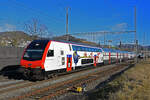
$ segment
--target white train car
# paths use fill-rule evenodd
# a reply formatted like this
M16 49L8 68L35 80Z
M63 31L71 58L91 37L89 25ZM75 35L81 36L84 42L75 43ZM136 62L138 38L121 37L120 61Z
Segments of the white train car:
M133 52L129 52L129 59L134 59L135 55L135 53Z
M103 50L103 57L104 55L103 60L104 64L109 64L119 62L119 60L121 57L120 58L120 54L119 50L115 50L106 48L102 48Z
M110 48L111 54L111 63L116 63L118 59L117 58L117 50L111 49Z
M42 79L49 74L56 72L66 71L70 71L79 67L83 67L88 65L92 65L96 66L98 64L103 63L103 56L102 49L100 48L89 46L77 44L73 43L61 42L50 40L34 40L28 45L24 52L23 56L21 60L21 65L20 72L23 72L27 77L31 77L35 79Z
M129 58L128 53L127 51L113 50L115 49L102 48L103 50L103 60L104 64L118 63L125 60Z
M120 51L120 55L121 61L123 60L124 56L123 51Z
M128 60L128 51L121 51L123 56L122 60L124 61Z
M109 49L107 48L102 48L103 56L103 63L106 64L110 64L111 62L111 53Z
M117 59L117 62L121 62L121 51L120 50L116 50L117 55L116 53L117 57L116 55Z
M132 59L131 52L128 52L128 59Z

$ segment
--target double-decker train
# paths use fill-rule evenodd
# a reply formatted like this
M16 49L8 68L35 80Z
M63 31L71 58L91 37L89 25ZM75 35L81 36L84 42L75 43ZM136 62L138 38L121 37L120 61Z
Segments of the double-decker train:
M20 72L24 74L26 77L37 80L41 80L50 75L56 73L64 72L64 71L68 72L75 69L93 65L94 66L96 67L99 64L109 64L122 61L126 59L133 59L135 55L133 52L123 51L97 47L85 45L77 43L67 42L63 42L51 40L35 40L31 42L24 51L23 55L21 59L21 63Z

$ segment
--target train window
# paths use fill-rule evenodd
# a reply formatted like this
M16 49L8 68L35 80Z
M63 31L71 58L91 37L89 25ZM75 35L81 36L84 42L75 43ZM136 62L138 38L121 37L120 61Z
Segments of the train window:
M88 48L86 46L86 51L88 51Z
M65 57L62 57L62 65L65 65Z
M63 50L60 51L62 56L63 54L64 56L64 51Z
M98 49L96 47L96 52L98 52Z
M98 52L98 49L96 47L96 52Z
M79 49L76 50L81 51L81 48L80 47L76 47Z
M98 51L97 47L96 49L95 49L97 53Z
M80 48L79 51L82 51L82 47L78 47Z
M85 51L87 51L87 47L85 47Z
M82 47L82 50L85 51L85 47Z
M47 57L51 57L54 56L54 50L48 50Z
M82 48L83 47L80 47L80 51L83 51Z
M93 48L93 52L95 52L95 48Z
M85 51L85 47L82 47L82 50Z
M90 50L90 48L87 48L88 53Z
M86 51L86 47L84 47L84 51Z
M90 48L90 52L92 52L92 48Z
M93 59L82 59L81 62L81 64L86 64L93 63Z
M94 52L96 52L96 49L94 47Z
M72 46L73 50L76 51L77 49L77 47L73 45Z
M69 43L69 48L71 52L71 47Z

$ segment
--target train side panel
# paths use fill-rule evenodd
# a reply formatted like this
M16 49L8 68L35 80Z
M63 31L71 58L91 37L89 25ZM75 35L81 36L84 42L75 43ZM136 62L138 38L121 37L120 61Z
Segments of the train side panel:
M66 68L67 65L66 61L67 63L67 55L72 55L70 49L69 51L69 46L68 44L54 41L52 41L48 51L46 59L44 64L45 68L45 71L50 71L59 69L63 69Z

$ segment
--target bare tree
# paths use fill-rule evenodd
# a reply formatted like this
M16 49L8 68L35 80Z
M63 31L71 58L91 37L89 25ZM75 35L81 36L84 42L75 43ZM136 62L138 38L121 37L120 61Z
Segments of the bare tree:
M39 20L35 18L33 18L33 19L29 21L26 23L25 24L25 29L30 35L35 37L43 39L41 38L48 34L48 28L45 26L47 25L41 24Z
M43 24L41 24L39 28L39 34L41 38L46 38L46 36L47 36L49 32L48 33L48 28Z

